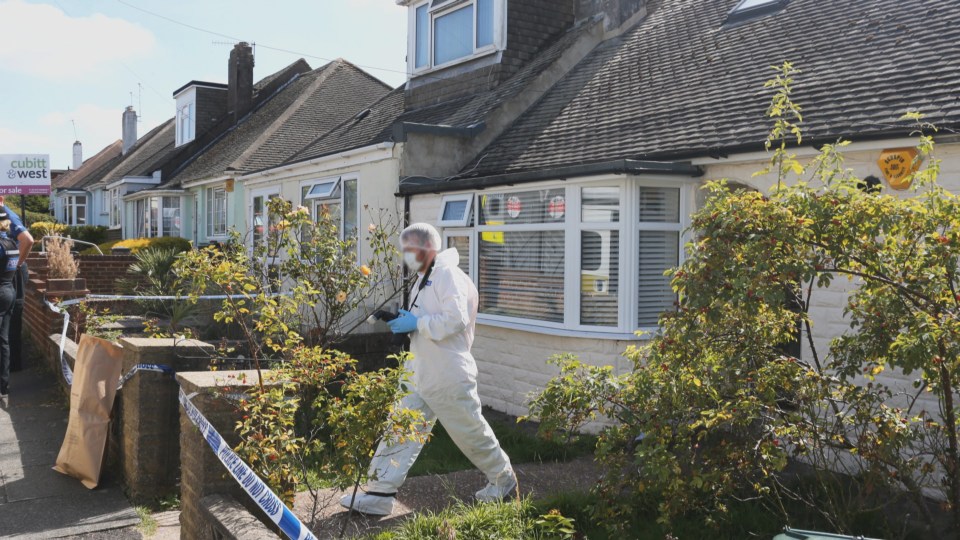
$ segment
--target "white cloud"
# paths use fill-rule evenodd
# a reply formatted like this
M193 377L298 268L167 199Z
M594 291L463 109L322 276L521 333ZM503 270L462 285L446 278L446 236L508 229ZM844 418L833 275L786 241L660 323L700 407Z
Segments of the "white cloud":
M155 48L155 39L150 31L134 23L100 14L84 17L70 17L57 7L43 4L29 4L21 0L0 0L0 69L62 81L66 77L80 77L94 73L102 66L131 58L141 57Z
M47 127L48 131L58 133L64 138L72 137L73 126L71 122L75 120L79 138L83 143L87 152L96 151L115 140L121 138L121 121L123 109L103 107L93 104L83 104L70 111L56 111L45 114L39 120L40 124ZM87 144L99 146L94 148Z

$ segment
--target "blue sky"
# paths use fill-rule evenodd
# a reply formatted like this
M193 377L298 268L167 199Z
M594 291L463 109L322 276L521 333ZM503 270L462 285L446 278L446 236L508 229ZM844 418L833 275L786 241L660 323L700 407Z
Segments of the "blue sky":
M346 58L394 87L404 82L407 11L390 0L154 0L0 0L0 153L49 153L54 169L70 166L75 121L86 159L120 136L121 114L125 106L133 104L141 112L140 136L175 113L172 91L193 79L226 82L226 62L234 38L301 53L314 68L326 62L321 59ZM262 78L303 56L256 46L255 79ZM220 37L179 25L135 8L228 36Z

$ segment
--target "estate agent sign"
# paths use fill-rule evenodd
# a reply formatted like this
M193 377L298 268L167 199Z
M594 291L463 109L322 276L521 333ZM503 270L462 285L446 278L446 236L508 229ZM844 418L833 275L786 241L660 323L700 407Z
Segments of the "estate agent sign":
M37 154L0 154L0 195L49 195L51 190L51 179L49 161L49 155Z

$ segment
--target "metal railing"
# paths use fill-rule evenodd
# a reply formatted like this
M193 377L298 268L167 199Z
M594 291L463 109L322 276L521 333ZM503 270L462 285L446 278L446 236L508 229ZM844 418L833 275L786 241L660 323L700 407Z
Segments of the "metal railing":
M45 235L41 240L41 253L46 253L46 240L55 238L62 239L66 239L75 244L81 244L94 247L98 251L100 255L104 255L98 244L74 239L68 236L56 235Z

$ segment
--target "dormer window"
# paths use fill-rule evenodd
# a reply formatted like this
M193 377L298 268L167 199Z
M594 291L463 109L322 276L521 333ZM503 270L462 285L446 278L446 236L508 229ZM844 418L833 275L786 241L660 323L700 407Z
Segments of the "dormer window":
M175 95L176 103L176 119L175 130L176 146L180 146L194 140L196 133L196 87L190 87Z
M417 73L456 64L503 48L505 13L505 0L430 0L411 4L410 67L412 72Z

